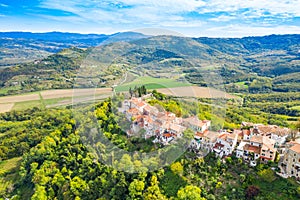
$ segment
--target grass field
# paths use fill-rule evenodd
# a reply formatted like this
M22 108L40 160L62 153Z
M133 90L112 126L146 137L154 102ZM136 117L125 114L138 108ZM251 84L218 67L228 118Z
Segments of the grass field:
M192 84L185 82L180 82L175 80L163 78L156 78L150 77L146 76L148 77L140 77L136 79L131 82L120 85L115 88L116 93L117 92L128 91L130 87L133 88L136 86L138 87L139 86L146 85L144 86L148 89L170 88L179 87L188 86Z
M20 102L16 102L13 107L12 110L23 110L35 107L42 108L44 108L43 104L41 100L35 100L31 101L26 101Z
M236 84L238 86L243 87L248 89L249 86L245 84L244 80L243 82L237 82L233 84Z
M0 95L7 95L10 90L20 90L21 88L21 86L12 86L10 87L2 88L0 91Z

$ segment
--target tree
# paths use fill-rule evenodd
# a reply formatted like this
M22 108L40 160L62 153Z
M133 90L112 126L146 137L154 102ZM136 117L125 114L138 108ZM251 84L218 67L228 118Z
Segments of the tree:
M129 199L142 199L144 187L145 187L145 183L142 181L135 179L134 178L133 182L130 183L129 188L129 194L131 198Z
M166 200L167 198L162 194L161 193L160 189L158 185L159 183L156 176L154 174L151 178L150 186L149 186L144 194L144 199L147 200L154 200L152 199L161 200Z
M47 200L48 198L47 199L47 194L45 188L45 187L37 185L35 189L35 191L31 199L34 200Z
M130 97L132 98L134 92L130 86L129 91Z
M183 167L181 163L180 162L176 162L172 164L171 164L170 168L173 173L180 175L182 175L183 171Z
M180 189L177 193L177 199L180 200L205 200L205 198L201 197L201 189L199 187L191 185L189 185L185 186L186 187Z
M245 195L246 199L250 199L248 200L252 199L251 200L259 194L260 190L257 186L251 185L252 186L248 186L247 190L246 188L246 193Z
M258 172L258 174L264 181L271 182L275 180L276 178L274 174L274 171L272 169L268 168L269 169L264 169Z
M194 138L194 131L190 129L186 129L183 133L184 138L186 138L190 140Z

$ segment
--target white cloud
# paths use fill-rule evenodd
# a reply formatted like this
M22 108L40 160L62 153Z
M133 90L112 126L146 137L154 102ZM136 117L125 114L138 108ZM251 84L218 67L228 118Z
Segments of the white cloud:
M62 2L61 0L43 0L39 6L45 8L56 9L73 13L76 16L68 16L62 17L39 15L42 17L58 21L65 21L71 23L93 23L97 26L105 27L119 31L121 29L131 29L146 27L155 27L166 28L176 30L182 30L185 34L192 33L199 33L200 28L202 33L208 34L239 35L255 34L264 35L271 33L300 33L298 23L294 17L300 17L300 0L198 0L121 0L117 1L107 0L88 0L84 1L80 0L66 0ZM287 22L295 26L288 26L283 24ZM223 24L233 24L225 26Z
M288 13L294 16L300 16L300 1L298 0L281 0L283 1L275 0L210 0L207 2L207 6L203 7L199 12L203 13L212 12L235 12L243 9L247 9L254 11L254 14L259 12L260 11L264 11L268 12L273 15L277 15L284 14Z
M10 7L6 4L0 3L0 7Z
M233 16L221 15L220 16L213 18L210 19L210 21L221 22L225 22L230 21L234 19L235 19L237 18Z

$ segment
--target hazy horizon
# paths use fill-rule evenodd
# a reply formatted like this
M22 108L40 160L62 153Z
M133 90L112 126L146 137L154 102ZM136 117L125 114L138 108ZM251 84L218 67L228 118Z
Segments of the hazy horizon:
M137 29L151 28L172 31L188 37L235 37L258 36L277 34L300 34L300 0L290 0L282 2L275 0L262 1L260 0L229 0L225 1L217 0L169 0L163 1L153 0L149 1L127 0L113 1L109 0L99 1L88 0L83 2L76 0L67 0L62 3L58 0L42 0L20 1L0 0L0 32L20 31L29 32L53 32L51 31L78 33L85 34L89 33L102 34L110 34L118 32L122 32L133 31Z

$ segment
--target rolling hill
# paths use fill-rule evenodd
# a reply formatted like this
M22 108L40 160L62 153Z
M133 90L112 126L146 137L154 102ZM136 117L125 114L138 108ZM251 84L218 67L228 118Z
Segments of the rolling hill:
M231 38L192 38L172 36L160 36L148 37L144 35L130 32L112 36L89 34L53 33L41 34L23 33L0 33L1 39L9 37L12 43L17 43L20 37L28 43L33 40L45 45L50 44L65 44L61 46L57 45L56 53L40 59L0 70L0 85L7 92L2 92L2 95L12 94L39 90L69 88L75 84L75 87L99 87L112 86L120 81L126 71L137 76L151 76L157 78L168 78L178 81L186 80L190 83L205 87L210 82L220 82L216 84L224 84L228 92L239 92L262 93L274 91L282 92L295 91L300 91L299 83L300 79L300 35L273 35L261 37ZM50 54L46 47L37 50L44 51ZM78 47L65 48L73 45ZM99 42L103 44L95 47Z

